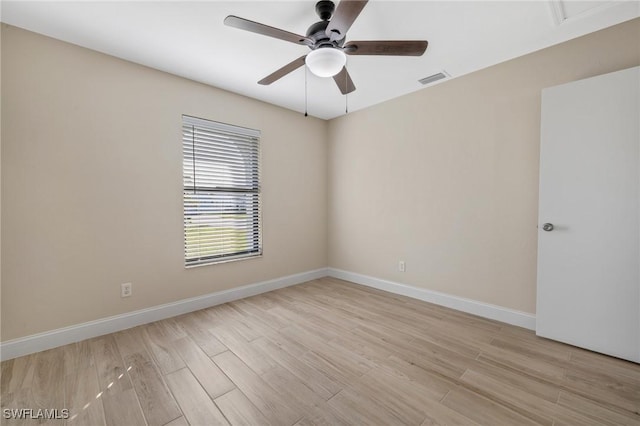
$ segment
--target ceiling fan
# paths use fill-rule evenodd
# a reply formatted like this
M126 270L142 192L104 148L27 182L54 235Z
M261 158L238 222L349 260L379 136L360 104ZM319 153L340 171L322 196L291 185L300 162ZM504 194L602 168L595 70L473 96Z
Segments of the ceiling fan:
M225 18L224 23L229 26L309 47L312 51L296 59L257 82L262 85L269 85L302 66L306 65L312 73L321 77L332 77L343 94L347 94L355 91L355 86L345 66L346 62L346 55L422 56L426 49L429 42L414 40L373 41L353 41L345 42L347 32L369 0L342 0L336 9L335 4L328 0L321 0L316 4L315 9L321 20L311 25L304 36L231 15Z

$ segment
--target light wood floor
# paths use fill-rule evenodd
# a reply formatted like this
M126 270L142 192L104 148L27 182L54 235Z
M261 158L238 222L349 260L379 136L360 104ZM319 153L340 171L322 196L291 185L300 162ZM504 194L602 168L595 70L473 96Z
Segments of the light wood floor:
M334 279L327 278L1 363L2 408L69 408L70 419L51 424L90 425L211 425L215 424L278 425L346 424L409 425L459 424L464 425L640 425L640 366L537 337L533 332ZM3 420L4 424L38 424L33 422Z

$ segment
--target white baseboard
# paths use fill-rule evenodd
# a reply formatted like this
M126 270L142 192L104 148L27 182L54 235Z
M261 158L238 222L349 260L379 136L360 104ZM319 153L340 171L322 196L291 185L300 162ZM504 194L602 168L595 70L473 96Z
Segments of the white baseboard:
M15 339L0 343L0 360L6 360L98 336L194 311L301 283L327 276L327 267L315 270L287 276L257 283L165 304L114 316Z
M479 316L532 330L535 330L536 317L532 314L478 301L420 288L381 279L333 268L328 268L328 276L337 278L397 294L421 300Z

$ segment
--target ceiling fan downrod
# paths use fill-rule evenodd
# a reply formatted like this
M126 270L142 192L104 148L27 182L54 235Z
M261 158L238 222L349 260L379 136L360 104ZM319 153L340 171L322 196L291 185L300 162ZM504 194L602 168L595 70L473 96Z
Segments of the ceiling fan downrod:
M334 13L335 9L335 5L333 1L327 0L319 0L315 7L316 12L322 21L328 21Z

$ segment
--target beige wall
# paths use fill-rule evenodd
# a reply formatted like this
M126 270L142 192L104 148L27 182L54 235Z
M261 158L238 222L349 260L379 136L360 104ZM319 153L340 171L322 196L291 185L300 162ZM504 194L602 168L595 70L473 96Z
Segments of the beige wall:
M329 127L329 266L477 300L531 313L535 313L540 104L540 93L543 88L626 68L640 64L640 19L632 21L465 76L331 121ZM399 259L406 260L406 273L397 272Z
M137 65L2 24L2 320L2 341L225 289L320 268L327 265L326 122ZM181 115L186 114L262 130L264 254L263 258L188 269L183 267ZM119 285L124 282L133 282L133 297L126 299L119 298Z
M2 113L2 102L0 101L0 243L2 239L1 225L2 207L1 192L2 160L1 162L2 154L1 156L2 148L2 119L1 121ZM0 244L0 341L2 341L1 337L2 321L1 309L2 303L2 285L1 262L1 242ZM2 58L2 32L0 29L0 100L2 99ZM2 6L0 4L0 12Z

